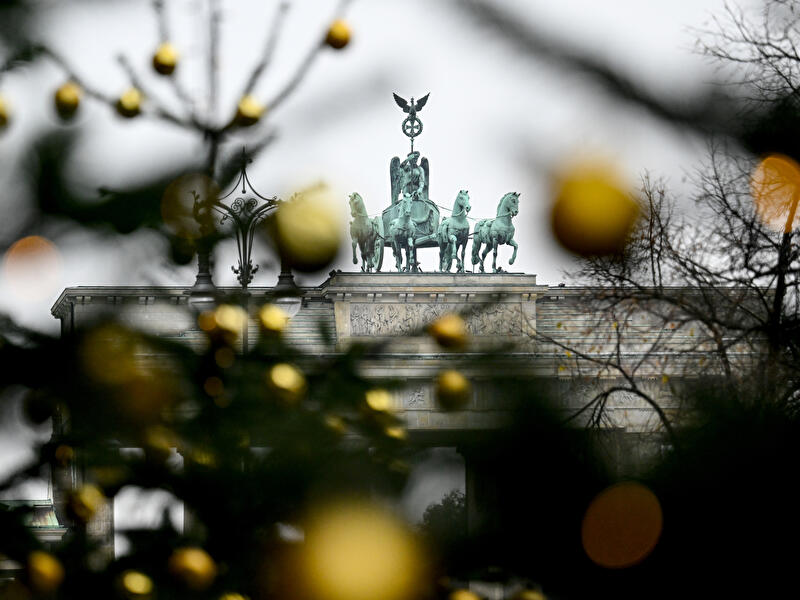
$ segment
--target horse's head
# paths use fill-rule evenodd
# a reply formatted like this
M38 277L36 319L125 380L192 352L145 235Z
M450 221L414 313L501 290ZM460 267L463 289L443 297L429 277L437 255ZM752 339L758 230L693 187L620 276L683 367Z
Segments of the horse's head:
M349 196L349 203L351 212L351 216L355 217L367 215L366 210L362 197L356 191Z
M453 213L454 216L461 213L463 211L466 215L471 209L471 207L469 199L469 195L467 190L460 190L457 196L454 204Z
M512 217L516 216L519 211L518 204L519 192L512 192L504 195L499 203L497 211L497 216L504 216L508 214Z
M399 214L400 216L407 217L411 215L412 209L412 198L410 195L404 194L402 199L399 204L400 209Z

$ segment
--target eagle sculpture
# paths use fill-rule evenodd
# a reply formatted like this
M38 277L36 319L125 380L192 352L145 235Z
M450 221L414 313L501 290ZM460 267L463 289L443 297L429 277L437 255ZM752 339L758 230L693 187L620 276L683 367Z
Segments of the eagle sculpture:
M399 107L412 118L416 116L416 112L421 110L427 102L430 93L427 94L415 103L413 96L409 102L395 93L393 93L394 99Z

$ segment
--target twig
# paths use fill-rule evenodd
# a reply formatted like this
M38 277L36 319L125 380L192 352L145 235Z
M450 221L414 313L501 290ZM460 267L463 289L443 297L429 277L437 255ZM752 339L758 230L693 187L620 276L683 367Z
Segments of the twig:
M256 64L243 90L241 97L251 93L257 84L259 79L271 62L276 47L283 29L283 25L290 6L289 1L284 1L279 6L266 41L261 60Z

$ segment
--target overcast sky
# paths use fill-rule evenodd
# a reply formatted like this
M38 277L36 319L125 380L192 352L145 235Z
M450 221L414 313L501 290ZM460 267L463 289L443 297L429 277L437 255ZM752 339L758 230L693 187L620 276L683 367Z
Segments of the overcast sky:
M487 30L451 1L355 0L346 15L353 32L351 45L343 52L327 51L320 57L294 97L270 115L263 127L243 133L227 148L232 151L274 129L280 138L250 166L251 180L261 194L286 197L300 187L321 181L330 184L345 208L349 192L359 191L372 215L389 205L389 160L408 152L408 141L399 130L403 115L391 98L393 90L406 97L432 94L421 115L425 128L416 146L431 161L430 194L436 203L450 207L459 189L470 190L473 217L494 217L499 199L508 191L520 192L520 214L514 219L521 253L512 270L538 274L540 283L558 284L571 259L554 244L548 226L548 173L581 156L604 156L635 186L644 170L668 177L677 190L703 153L703 141L656 121L641 110L611 97L594 81L539 60L519 56L496 31ZM693 51L696 35L722 7L723 0L655 1L618 0L614 2L511 0L502 3L523 21L574 48L602 58L651 89L681 100L697 93L714 78L711 66ZM1 280L0 307L30 325L56 331L48 309L64 287L80 285L192 284L194 268L166 269L164 248L153 234L141 233L112 240L77 232L54 239L62 257L62 269L41 282L35 298L21 297L7 279ZM129 84L114 57L123 52L148 77L150 56L159 39L148 1L114 3L55 3L39 24L41 35L95 86L117 95ZM202 139L178 128L144 119L122 121L107 107L87 100L73 126L83 135L79 162L82 185L117 187L182 160L203 155ZM34 132L59 123L52 111L52 92L65 78L56 66L45 63L7 76L0 87L14 110L14 123L0 138L0 182L4 190L4 235L26 211L20 204L18 153ZM223 1L220 120L231 114L250 68L259 54L277 2ZM329 0L294 1L273 66L256 91L264 99L279 89L331 18L336 4ZM203 107L205 102L206 3L199 0L168 1L172 37L183 55L177 74ZM215 280L220 285L236 284L229 268L235 257L230 246L218 251ZM253 285L273 285L276 274L263 266L271 257L259 250L260 270ZM424 270L435 269L436 249L421 251ZM349 270L349 238L343 230L345 245L337 267ZM169 88L153 74L151 86L165 97ZM499 261L505 265L512 248L501 248ZM324 279L323 274L302 280L312 285ZM388 248L383 269L393 266Z
M351 45L343 51L322 54L295 96L269 116L263 128L241 135L228 149L233 150L274 129L280 138L250 166L250 179L262 195L287 197L297 188L323 180L332 186L345 208L349 192L359 191L372 215L390 204L388 161L408 153L408 141L399 130L403 115L391 98L394 91L407 98L432 93L421 115L425 130L415 146L430 160L430 195L436 203L450 207L459 189L470 190L473 217L492 217L503 193L520 191L520 212L514 221L521 252L512 270L538 274L540 283L557 284L572 260L553 243L548 226L548 172L583 156L601 156L613 162L634 187L645 170L665 176L678 191L703 154L704 141L656 121L639 109L610 96L594 81L539 60L519 56L498 33L481 28L453 2L442 0L355 0L346 15L353 32ZM723 6L723 0L618 0L600 3L588 0L509 0L502 3L520 19L575 48L600 57L656 92L681 100L698 93L714 79L712 67L693 51L696 35ZM171 269L164 264L164 248L154 234L142 233L112 239L76 232L54 239L62 258L59 272L43 278L36 297L25 297L1 274L0 307L28 325L55 332L57 324L48 311L63 287L81 285L192 284L195 268ZM39 26L42 38L63 54L88 81L114 95L128 87L114 56L123 51L146 75L158 35L148 1L120 3L54 3ZM122 121L107 107L87 100L73 126L83 133L80 166L84 185L119 187L173 163L203 154L202 139L175 127L142 119ZM20 185L18 153L38 130L59 124L52 110L52 93L65 76L52 64L41 64L4 78L0 91L14 109L14 124L0 136L0 186L4 211L0 230L6 237L25 212ZM220 119L231 114L249 69L260 52L277 3L249 0L223 0ZM294 1L274 64L256 91L264 99L280 88L331 18L335 2L329 0ZM173 40L183 55L177 75L204 106L205 3L199 0L168 1ZM218 285L235 285L230 247L218 252L215 279ZM351 269L349 239L344 229L344 250L335 268ZM273 285L276 274L263 266L252 285ZM435 253L432 249L421 253L425 270L434 270ZM25 459L25 447L17 447L9 458ZM504 247L499 262L505 266L512 249ZM168 96L162 81L153 81L154 88ZM387 248L384 271L393 265ZM303 279L313 285L325 276ZM421 495L414 512L427 503Z

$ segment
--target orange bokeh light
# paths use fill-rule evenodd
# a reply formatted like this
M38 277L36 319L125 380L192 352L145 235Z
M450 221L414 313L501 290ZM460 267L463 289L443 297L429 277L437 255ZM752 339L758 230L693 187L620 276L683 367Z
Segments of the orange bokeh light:
M16 296L27 300L41 300L58 292L62 274L62 259L58 248L51 242L44 237L33 235L19 239L6 251L3 261L3 274L6 285Z
M644 560L654 549L660 537L663 525L663 516L661 506L655 494L643 485L635 482L625 482L608 487L594 498L587 509L582 524L582 543L587 556L597 565L607 568L624 568L633 566Z
M750 187L757 213L762 222L775 231L790 232L798 225L798 199L800 199L800 165L795 161L787 156L776 154L771 154L761 160L751 174Z

